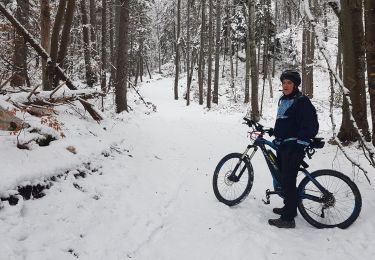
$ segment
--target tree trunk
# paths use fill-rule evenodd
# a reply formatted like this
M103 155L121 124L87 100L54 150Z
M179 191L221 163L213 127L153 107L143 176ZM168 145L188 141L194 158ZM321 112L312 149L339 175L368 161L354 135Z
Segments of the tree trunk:
M233 48L231 37L231 21L230 17L232 16L233 18L234 14L234 8L231 7L235 4L231 1L233 0L227 0L228 12L227 32L228 44L228 48L230 63L230 86L232 91L233 97L234 102L237 102L236 97L234 82L234 72L233 53ZM233 14L232 12L233 9Z
M130 48L129 61L128 61L130 69L128 72L129 81L131 78L131 76L135 76L136 74L136 70L138 65L137 62L136 64L137 60L134 56L133 45L134 47L134 37L131 33L130 36ZM137 76L138 78L138 75Z
M116 99L116 108L117 114L125 110L128 111L127 104L127 82L128 74L127 76L128 70L128 38L129 16L129 0L120 0L120 23L118 35L119 37L118 41L117 60L117 73L115 88L116 96L115 101Z
M152 77L148 63L148 62L147 58L145 61L145 65L150 79L152 79Z
M251 119L257 122L260 118L259 108L258 95L258 81L259 75L258 68L256 60L256 56L255 33L255 18L256 20L255 13L255 0L249 0L250 6L249 10L250 32L250 46L251 68L251 108L252 106L251 113Z
M251 62L250 43L250 33L251 29L250 12L251 0L247 0L248 10L247 17L247 21L246 40L246 56L245 75L245 84L244 99L244 103L249 103L250 99L250 76ZM244 13L246 14L245 10Z
M270 14L271 5L270 0L266 0L266 10L265 14L266 20L264 39L263 58L263 80L262 91L261 102L260 115L262 115L265 88L265 84L268 74L269 60L269 56L270 36L270 29L271 13Z
M64 67L64 59L65 59L69 43L70 43L70 34L75 8L75 1L77 0L68 0L65 15L65 20L62 32L61 37L60 47L58 52L57 61L60 67ZM55 77L54 87L57 87L59 78Z
M107 59L107 49L106 51L107 43L107 0L102 0L102 20L101 24L102 28L102 36L101 41L102 39L101 54L101 88L102 92L106 93L106 79Z
M204 81L203 74L204 52L205 44L205 32L206 28L205 24L206 16L206 0L202 0L201 19L201 23L200 42L200 46L199 61L198 70L199 98L199 104L203 106L203 97L204 99L203 90L203 85Z
M218 104L218 100L219 82L219 76L220 66L219 62L220 56L220 46L221 26L221 0L217 0L216 5L216 11L217 9L216 16L216 32L215 61L215 71L214 80L213 99L213 103Z
M313 67L315 48L315 34L307 20L308 19L304 19L303 39L302 44L302 92L310 98L313 98Z
M307 85L307 55L308 37L308 33L309 35L308 28L308 22L307 18L305 18L302 23L303 23L302 42L302 65L301 63L302 71L302 93L305 93L306 91L305 89Z
M57 61L59 42L60 35L60 31L62 24L66 6L67 0L60 0L55 19L52 31L51 38L50 51L51 63L49 67L48 65L48 85L45 86L45 90L51 90L52 88L53 80L55 76L55 69Z
M139 73L140 71L140 65L139 56L138 54L135 58L136 68L135 75L134 86L137 86Z
M158 73L161 74L161 62L162 64L161 57L161 51L160 34L160 29L159 18L157 14L157 23L158 21L157 28L157 37L158 53Z
M88 19L86 5L86 0L81 0L80 3L82 19L83 32L84 56L85 65L86 77L86 82L89 87L93 87L94 80L93 79L93 72L91 64L91 63L90 40L88 24Z
M23 37L18 31L15 35L15 40L13 62L14 67L13 68L13 75L10 82L11 86L16 87L26 85L27 77L28 77L27 72L27 53L28 51L27 46ZM30 5L29 0L17 0L17 7L15 15L20 22L23 26L28 27L28 23L30 10Z
M115 35L114 30L115 26L114 17L113 15L109 15L109 40L110 58L109 56L110 62L110 77L109 84L107 89L107 93L108 92L115 78L115 65L114 67L115 61L115 50L114 52L115 46L114 47L115 43L114 44L115 38L114 40ZM111 0L110 3L109 9L111 14L113 14L115 10L114 5L114 0ZM105 1L107 0L103 0Z
M208 52L207 63L208 61L207 89L207 108L211 108L212 96L211 81L212 83L212 57L213 37L213 0L209 0L209 23L208 27L209 31L208 40L209 38Z
M311 26L310 27L310 41L308 46L309 48L307 57L308 65L309 65L307 69L308 69L308 77L309 83L306 89L306 94L309 98L313 98L314 96L313 85L314 87L314 79L313 75L314 69L314 65L315 45L315 33Z
M94 57L97 53L97 41L96 37L97 33L97 29L96 12L96 7L95 0L90 0L90 28L91 46L91 51Z
M49 1L50 0L40 0L41 12L40 24L41 30L41 44L44 49L48 52L50 51L50 41L51 19L51 7ZM48 76L47 63L43 58L42 60L42 89L46 89L49 84L48 81Z
M305 95L309 97L309 98L313 98L314 93L313 92L314 79L313 78L314 65L315 45L315 33L311 25L309 24L307 28L308 28L307 35L308 33L307 41L306 50L307 48L306 63L307 61L306 74L307 78L306 82L306 86L304 86L305 90ZM316 0L314 0L314 3L312 7L312 1L310 0L309 0L310 2L311 9L316 18L319 19L320 13L318 10L317 4Z
M371 0L365 0L365 13L366 35L366 45L365 43L366 48L367 66L368 83L370 98L370 104L372 123L372 143L375 147L375 1Z
M327 42L328 42L328 23L327 8L327 4L325 1L323 4L323 13L324 19L323 17L324 23L324 27L323 31L324 35L324 41Z
M174 92L174 99L177 100L178 100L178 87L180 60L180 33L181 21L180 23L181 17L181 0L177 0L177 28L175 46L176 51L175 60L175 73Z
M338 72L341 79L343 78L343 72L342 55L343 44L342 41L342 31L340 23L338 25L338 48L337 53L336 68L336 72Z
M362 19L362 1L358 0L341 0L341 15L340 13L343 42L344 85L350 90L350 97L353 107L353 116L359 128L367 140L370 140L367 116L365 86L365 64L364 55L365 51L363 46L364 38L364 33ZM338 138L342 141L357 141L357 133L358 134L351 121L347 102L344 102L343 107L343 113L342 122Z
M191 52L190 47L190 16L191 0L188 0L187 3L187 28L186 26L187 32L187 42L186 55L187 73L187 83L186 102L187 106L191 105L190 104L190 88L191 84L190 71L190 56Z
M58 52L57 63L62 67L66 56L67 50L70 40L70 33L72 25L74 14L75 8L75 4L76 0L68 0L65 14L64 25L62 30L61 37L60 47Z
M139 46L140 46L138 54L139 56L139 71L140 81L143 82L144 68L143 70L144 65L143 58L143 42L140 38Z
M292 25L292 12L291 7L290 0L287 0L287 7L288 17L289 25Z

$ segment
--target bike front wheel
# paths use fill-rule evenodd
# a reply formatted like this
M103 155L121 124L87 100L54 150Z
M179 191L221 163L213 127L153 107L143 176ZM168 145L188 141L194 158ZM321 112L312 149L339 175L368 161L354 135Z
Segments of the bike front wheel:
M213 187L214 193L217 199L221 202L229 206L233 206L239 204L249 193L252 187L253 183L254 176L253 169L250 162L247 157L241 158L243 154L237 153L232 153L225 156L218 164L215 170L213 177Z
M338 227L343 229L349 227L358 217L360 213L362 205L362 200L360 192L356 184L345 175L339 172L332 170L319 170L311 173L311 176L327 191L323 193L318 187L310 178L306 177L303 179L298 187L298 192L301 197L298 208L305 220L315 227L320 228L329 228Z

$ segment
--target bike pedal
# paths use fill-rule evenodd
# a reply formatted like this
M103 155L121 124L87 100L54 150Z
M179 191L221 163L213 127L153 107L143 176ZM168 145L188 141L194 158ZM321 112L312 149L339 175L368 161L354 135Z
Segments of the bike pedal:
M262 199L263 203L267 205L270 204L270 194L271 192L268 188L266 191L266 200Z

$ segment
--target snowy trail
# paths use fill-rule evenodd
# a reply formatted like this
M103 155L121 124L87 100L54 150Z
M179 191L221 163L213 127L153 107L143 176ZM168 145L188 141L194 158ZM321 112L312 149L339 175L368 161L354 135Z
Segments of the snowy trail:
M40 200L28 201L0 212L0 259L289 259L371 259L375 252L373 235L375 231L373 189L363 184L364 208L358 221L349 230L318 230L312 227L300 216L296 218L297 228L293 230L281 230L268 226L267 219L277 217L271 213L273 207L282 205L280 199L272 198L270 207L261 202L265 189L271 187L271 177L266 174L265 164L258 155L254 158L255 182L249 197L237 207L230 208L218 202L212 192L212 173L218 161L227 153L244 151L246 143L246 129L241 123L242 114L228 114L216 112L207 112L200 106L193 104L188 108L182 100L172 100L172 79L161 79L145 85L141 90L145 98L157 105L157 113L150 114L134 113L126 124L117 124L110 131L124 141L117 144L115 152L105 159L101 156L92 159L93 167L97 167L101 173L84 179L62 181L51 188L46 196ZM317 164L330 159L324 153ZM73 187L72 183L76 183L80 188Z

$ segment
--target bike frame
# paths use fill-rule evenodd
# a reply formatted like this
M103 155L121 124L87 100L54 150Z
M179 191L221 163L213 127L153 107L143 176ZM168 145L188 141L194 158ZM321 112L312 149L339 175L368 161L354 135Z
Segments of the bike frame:
M260 148L269 168L271 175L273 179L273 183L275 191L269 191L268 194L276 194L280 195L281 192L276 190L281 187L280 182L280 172L278 168L277 163L271 156L267 147L268 147L277 152L279 147L273 143L263 138L263 135L259 135L254 141L253 144L249 144L244 152L241 157L241 159L248 158L249 163L259 148ZM299 171L303 172L304 175L311 180L314 184L324 195L328 195L329 193L310 173L310 172L305 168L309 166L304 162L304 167L300 167ZM307 194L303 192L299 194L300 199L307 199L318 202L323 202L323 199L319 197ZM246 167L243 167L240 173L236 178L240 179ZM240 160L235 167L233 171L235 173L237 170L242 160ZM250 155L248 155L249 150L253 148L254 149Z

